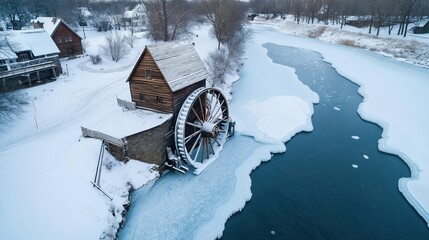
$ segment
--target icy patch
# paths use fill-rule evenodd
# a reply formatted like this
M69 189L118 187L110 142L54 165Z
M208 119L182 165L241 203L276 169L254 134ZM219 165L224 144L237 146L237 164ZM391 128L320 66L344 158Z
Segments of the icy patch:
M338 107L333 107L334 110L338 111L342 110Z
M271 232L270 230L271 235L274 235L272 236L276 235L276 233L273 229Z
M274 140L285 141L285 136L292 132L295 128L303 123L306 123L308 116L312 114L312 105L295 96L278 96L276 97L272 97L264 101L251 101L246 107L253 117L253 120L256 121L257 128L268 137Z
M352 167L356 169L358 168L358 165L354 164L352 164Z
M358 136L351 136L352 139L359 140L361 138Z
M369 159L369 156L365 155L362 156L366 159Z

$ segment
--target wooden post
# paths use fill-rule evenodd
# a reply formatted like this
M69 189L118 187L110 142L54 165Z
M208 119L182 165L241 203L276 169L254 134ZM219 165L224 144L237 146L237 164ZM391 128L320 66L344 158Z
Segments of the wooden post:
M4 90L8 90L7 89L5 81L5 78L3 78L3 82L2 80L3 84L3 86Z
M38 70L37 73L38 82L40 82L40 75Z
M55 79L57 77L56 72L54 66L52 69Z
M28 74L28 78L29 86L31 86L31 81L30 74Z

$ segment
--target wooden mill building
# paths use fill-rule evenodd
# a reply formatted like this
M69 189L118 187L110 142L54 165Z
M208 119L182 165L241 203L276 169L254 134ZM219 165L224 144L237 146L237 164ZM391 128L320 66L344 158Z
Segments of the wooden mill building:
M44 29L48 32L60 51L60 58L67 57L72 57L78 55L83 54L83 50L81 41L82 39L73 29L62 20L58 18L54 17L39 17L32 21L33 26L36 30L41 28Z
M147 45L135 65L127 80L130 88L133 103L126 103L122 100L118 100L118 105L133 111L132 117L109 119L103 119L102 123L111 121L120 125L128 125L124 128L106 129L86 123L82 130L82 136L101 139L106 143L111 154L120 160L134 159L163 166L167 159L166 147L174 147L174 128L178 113L183 103L192 92L201 87L205 87L208 74L204 64L192 44L185 42L169 42L150 45ZM147 122L145 126L141 126L126 132L122 131L143 124ZM143 114L143 110L152 110L152 114ZM158 115L157 120L151 119L151 115ZM114 134L113 131L121 131L121 133ZM113 124L106 123L111 128ZM121 115L127 115L128 111ZM150 124L157 121L155 125Z
M144 50L129 76L128 80L130 88L132 101L136 103L137 107L154 111L173 114L174 121L185 99L195 90L201 87L205 87L208 74L204 64L201 60L193 45L187 42L168 42L166 43L160 43L146 46Z

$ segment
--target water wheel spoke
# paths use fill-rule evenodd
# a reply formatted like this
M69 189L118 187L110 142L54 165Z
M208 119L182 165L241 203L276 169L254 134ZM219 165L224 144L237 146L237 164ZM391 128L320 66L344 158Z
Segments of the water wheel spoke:
M205 141L206 150L207 158L205 159L209 159L210 155L209 148L209 140L207 137Z
M192 153L192 152L195 148L197 144L198 144L201 137L201 135L198 135L197 139L196 140L190 150L190 151L187 152L191 153Z
M204 97L205 97L205 110L204 108L205 112L205 116L204 120L207 121L208 119L208 114L209 106L207 105L208 103L208 92L207 92Z
M202 124L203 122L200 117L197 113L195 109L194 109L192 105L191 109L196 117L197 117L198 121Z
M198 128L202 128L202 126L200 125L195 124L190 122L186 122L186 124L187 124L194 127Z
M223 109L220 113L216 115L217 116L212 119L214 120L219 119L219 117L220 117L224 114L227 109L225 109L227 108Z
M198 141L196 142L199 142L199 145L195 154L193 161L196 161L198 157L200 150L202 146L201 141L203 140L201 139Z
M217 139L218 138L213 138L212 136L212 139L218 144L219 148L221 145Z
M194 137L201 133L201 129L184 138L185 142L186 145L193 137Z
M222 108L222 106L225 100L223 100L220 104L218 108L219 98L216 102L216 104L214 108L215 110L216 108L216 110L210 119L210 121L212 121L217 118L213 117L216 116L221 108Z
M210 147L212 151L213 154L215 154L215 152L213 146L212 141L209 141Z
M203 105L201 101L201 96L199 96L198 99L200 104L200 108L202 116L203 121L207 120L205 118L205 112L203 108Z
M203 163L204 157L205 150L204 152L205 146L205 139L203 136L202 140L202 144L201 145L203 146L202 150L201 159L201 163Z
M227 117L226 117L222 119L219 119L213 124L217 125L223 121L225 121L229 118Z

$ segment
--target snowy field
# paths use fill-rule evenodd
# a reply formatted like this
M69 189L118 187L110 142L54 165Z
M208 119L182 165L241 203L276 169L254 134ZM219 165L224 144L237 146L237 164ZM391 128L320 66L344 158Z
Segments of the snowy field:
M123 204L127 202L129 184L136 188L158 177L156 171L152 170L153 166L134 161L124 164L115 162L110 156L106 156L100 185L115 199L111 201L89 183L94 176L101 141L82 138L80 128L82 124L102 125L105 119L122 111L116 104L116 96L129 101L129 89L125 80L147 41L141 37L126 58L115 63L103 56L102 64L93 66L88 57L64 61L63 68L69 72L54 82L24 90L28 95L30 103L25 112L20 118L5 126L0 126L0 230L2 239L98 239L102 236L113 237L122 219ZM242 208L251 195L249 173L263 160L267 160L270 151L280 152L279 143L288 140L298 131L311 131L312 104L318 103L318 96L298 80L293 69L273 64L266 55L266 50L261 46L267 42L313 50L321 53L327 62L332 63L339 73L360 85L359 91L365 98L359 109L359 114L365 119L380 124L384 130L379 145L380 150L397 154L408 163L412 171L412 179L400 179L399 188L414 207L429 223L429 138L429 112L425 110L429 103L429 70L399 61L392 60L381 55L360 49L330 44L313 39L289 36L274 30L266 31L266 27L254 26L255 37L249 45L244 68L239 73L254 81L246 83L246 91L235 91L231 104L232 116L237 122L237 131L242 134L252 136L259 141L274 147L256 155L235 170L236 185L230 199L219 206L211 219L194 231L197 235L213 238L222 234L225 222L230 214ZM203 59L217 44L207 36L207 27L195 30L199 37L194 39L197 50ZM96 53L104 35L88 30L89 52ZM290 33L297 30L283 26L276 29ZM428 57L415 63L429 67ZM377 39L367 38L372 45L377 45ZM287 119L288 125L278 119ZM231 81L236 80L237 76L231 76ZM262 65L267 72L260 71ZM265 32L257 33L262 28ZM298 26L304 31L306 27Z

